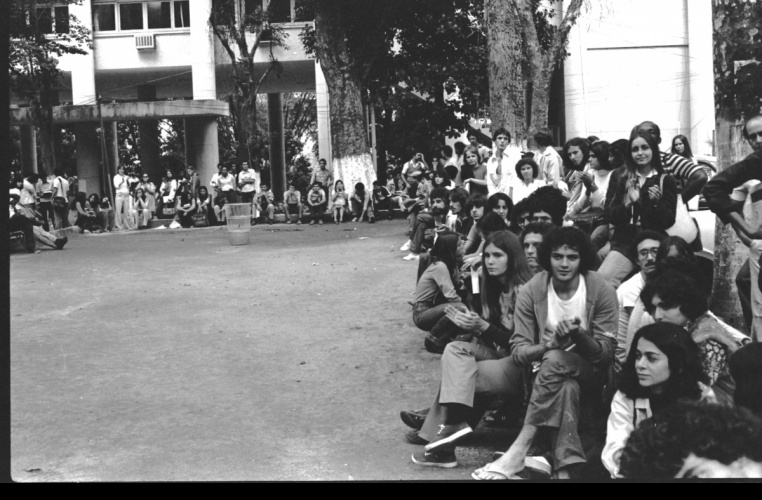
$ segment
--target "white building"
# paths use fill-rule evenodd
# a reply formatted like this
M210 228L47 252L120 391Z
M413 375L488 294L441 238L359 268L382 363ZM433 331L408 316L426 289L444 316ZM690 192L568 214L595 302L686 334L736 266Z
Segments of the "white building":
M144 170L158 178L158 136L156 120L164 118L181 118L185 120L187 161L198 169L202 181L205 185L215 172L219 160L216 117L229 115L228 103L217 99L232 91L231 65L228 56L208 25L212 0L137 1L133 0L82 0L79 5L49 7L52 21L48 29L52 33L63 27L67 9L92 31L93 48L88 55L70 55L62 58L59 63L65 75L58 102L73 104L56 108L54 114L57 124L74 124L77 141L77 169L80 181L84 180L87 192L99 192L102 184L101 149L95 131L102 118L114 131L116 120L140 120L142 133L148 140L142 140L140 155ZM294 0L246 0L247 9L259 5L267 8L271 1L287 33L286 47L273 47L274 55L284 68L280 77L270 75L260 90L275 104L280 103L283 92L317 91L319 139L322 156L330 156L328 129L328 99L323 73L312 57L306 55L298 36L306 22L294 22ZM22 107L11 111L11 124L21 128L23 170L36 173L35 139L28 110ZM263 72L269 63L270 42L263 42L256 53L255 63ZM274 166L284 159L282 140L272 145L271 160ZM113 173L117 161L115 144L108 144L109 163Z
M592 9L584 13L570 34L569 55L564 64L565 138L594 135L611 142L621 138L628 138L631 128L642 121L650 120L658 124L662 131L662 149L670 148L672 136L682 134L689 138L694 154L712 155L714 134L713 25L711 0L606 0L591 3Z

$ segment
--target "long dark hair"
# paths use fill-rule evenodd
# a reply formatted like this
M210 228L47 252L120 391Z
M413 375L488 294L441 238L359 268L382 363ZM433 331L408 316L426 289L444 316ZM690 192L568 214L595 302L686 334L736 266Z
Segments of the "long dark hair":
M598 141L591 146L591 152L594 153L599 164L601 170L612 170L612 166L609 160L610 150L610 144L605 141Z
M490 234L485 238L484 249L492 244L507 254L508 259L504 286L497 277L492 277L486 272L485 257L482 257L482 276L480 289L481 293L482 317L486 320L493 323L499 323L501 318L500 299L502 293L508 291L515 294L517 287L526 283L534 277L523 251L521 244L516 236L508 230L500 230Z
M84 211L87 201L87 196L85 192L80 191L75 194L74 199L73 199L71 204L71 208L75 209L76 208L76 204L79 203Z
M457 267L456 256L459 237L458 233L446 232L436 234L434 245L430 253L432 260L431 265L437 262L441 262L446 265L450 276L454 278L458 269Z
M568 169L575 171L583 171L589 160L590 145L587 140L583 138L578 137L570 140L564 145L562 152L562 158L564 166ZM569 149L572 147L578 147L581 151L583 155L583 159L581 165L577 165L569 158Z
M671 402L683 398L698 400L702 396L698 382L708 383L702 368L700 350L687 331L676 325L664 322L660 322L643 327L635 334L628 354L620 375L618 388L630 399L651 397L651 390L640 385L635 367L637 346L640 339L643 338L651 342L667 356L670 373L670 377L664 384L664 398Z
M671 153L684 157L688 159L692 159L693 155L691 147L688 140L686 136L681 134L674 137L672 141L671 148ZM684 152L679 154L675 148L675 140L680 140L684 147Z

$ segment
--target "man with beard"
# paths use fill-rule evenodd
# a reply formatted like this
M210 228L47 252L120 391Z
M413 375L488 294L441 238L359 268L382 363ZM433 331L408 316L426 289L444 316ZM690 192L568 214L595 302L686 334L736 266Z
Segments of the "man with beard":
M665 236L658 232L647 230L638 234L633 241L633 248L640 271L630 279L621 284L617 290L617 297L619 305L619 317L615 367L617 371L625 361L627 352L627 338L628 326L633 309L648 278L653 275L655 269L656 257L659 247Z
M554 227L550 224L541 222L533 222L526 225L521 234L520 239L528 263L532 271L535 275L544 270L539 262L539 249L545 236Z
M420 259L420 255L424 250L424 246L430 249L433 238L433 234L435 230L441 230L446 228L446 216L449 210L449 191L443 188L434 188L429 195L429 207L428 212L419 213L416 219L415 219L410 246L410 253L402 260L411 261Z

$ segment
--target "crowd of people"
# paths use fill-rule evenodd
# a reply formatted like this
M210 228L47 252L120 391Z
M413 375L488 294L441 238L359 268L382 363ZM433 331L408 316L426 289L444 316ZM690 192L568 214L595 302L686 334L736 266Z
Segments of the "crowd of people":
M510 144L511 134L503 128L494 132L494 149L489 154L476 144L461 147L463 160L430 168L418 153L400 171L403 186L391 199L409 214L409 239L402 247L406 260L419 262L411 319L422 332L425 350L441 355L441 373L436 393L427 408L401 411L408 442L422 447L411 460L422 467L457 467L457 445L481 423L512 428L518 435L506 451L493 454L491 461L471 474L477 480L523 479L534 474L561 479L606 474L613 478L663 479L677 477L762 477L762 335L762 305L759 276L762 220L753 209L744 216L743 202L762 180L762 116L748 121L743 132L755 153L711 179L692 159L687 137L676 136L670 152L660 150L660 128L651 121L634 126L629 138L609 143L596 137L570 139L558 155L549 132L535 133L539 154L524 154ZM750 278L738 282L750 336L728 324L708 310L712 281L702 275L695 253L701 250L700 231L684 205L702 192L709 207L725 222L730 222L750 248Z

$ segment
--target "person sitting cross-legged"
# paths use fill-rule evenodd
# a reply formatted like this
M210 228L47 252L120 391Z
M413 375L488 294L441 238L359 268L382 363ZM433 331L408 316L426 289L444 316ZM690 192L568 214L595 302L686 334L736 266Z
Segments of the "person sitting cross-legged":
M446 221L446 217L449 210L449 191L443 188L434 188L429 195L429 203L430 207L428 211L419 213L415 221L412 234L411 243L409 247L410 253L402 259L408 261L420 259L420 254L431 244L433 232L436 228L444 228Z
M412 462L424 466L449 468L457 466L454 441L470 433L481 417L489 396L521 397L521 368L515 368L508 353L509 343L514 330L514 305L520 289L532 276L516 236L505 230L490 234L487 238L482 260L483 278L481 282L481 315L449 305L444 308L448 320L462 332L477 338L475 342L454 341L447 345L441 359L442 374L438 392L430 409L426 412L406 411L400 413L403 422L414 429L405 436L413 444L427 444L427 448L413 454Z
M511 356L502 373L522 372L523 368L532 367L535 373L523 426L517 438L505 454L471 474L476 479L513 479L524 469L528 454L541 430L549 432L550 438L554 477L562 479L570 477L573 468L587 461L578 432L581 410L581 396L586 395L591 401L600 397L600 390L613 374L611 370L616 342L615 336L618 314L616 294L612 286L594 271L595 256L589 237L576 227L563 227L552 230L543 241L540 254L540 262L545 271L536 275L519 295L514 316L515 332L511 339Z

